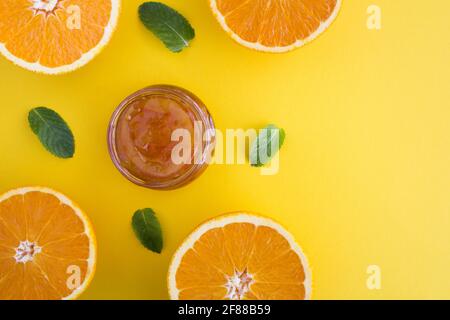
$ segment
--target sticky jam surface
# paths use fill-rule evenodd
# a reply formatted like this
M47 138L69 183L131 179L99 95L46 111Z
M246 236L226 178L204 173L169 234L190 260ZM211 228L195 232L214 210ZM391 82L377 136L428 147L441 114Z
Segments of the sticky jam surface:
M190 168L191 164L176 164L172 159L172 150L180 141L172 141L172 133L177 129L185 129L190 133L191 141L191 159L193 159L194 148L193 144L195 115L191 112L191 107L184 102L171 96L153 94L135 99L124 109L117 122L115 144L120 164L134 176L143 181L165 181L176 178L184 174Z

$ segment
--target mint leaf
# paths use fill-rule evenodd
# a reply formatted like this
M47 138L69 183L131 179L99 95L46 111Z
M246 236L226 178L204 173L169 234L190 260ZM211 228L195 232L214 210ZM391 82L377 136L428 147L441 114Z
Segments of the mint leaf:
M63 158L72 158L74 154L75 148L74 136L67 124L61 116L54 111L45 107L38 107L30 110L28 117L29 124L33 132L36 134L43 145L49 152L58 157Z
M252 166L256 167L260 167L270 162L270 161L283 145L285 138L285 131L279 128L274 125L269 125L262 130L257 138L253 143L250 149L250 162Z
M145 208L136 211L133 216L132 221L132 226L135 233L137 237L143 246L152 251L157 253L161 253L163 245L162 232L160 224L153 210L149 208Z
M187 20L180 13L164 4L156 2L145 2L139 8L139 16L142 23L160 39L165 45L169 49L173 52L179 52L189 45L189 43L195 36L195 31Z

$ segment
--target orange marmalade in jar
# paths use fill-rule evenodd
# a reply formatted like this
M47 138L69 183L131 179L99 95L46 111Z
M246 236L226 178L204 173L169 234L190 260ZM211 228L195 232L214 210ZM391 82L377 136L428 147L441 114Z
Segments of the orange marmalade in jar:
M206 168L214 147L215 130L213 121L205 105L192 93L179 87L164 85L156 85L141 90L127 97L114 112L110 122L108 133L108 143L110 155L116 167L127 179L138 185L154 189L168 190L181 187L189 183L199 176Z

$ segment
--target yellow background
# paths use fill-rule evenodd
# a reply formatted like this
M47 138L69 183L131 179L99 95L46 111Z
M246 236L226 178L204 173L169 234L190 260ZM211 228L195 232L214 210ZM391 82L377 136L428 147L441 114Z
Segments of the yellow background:
M289 228L305 251L312 267L315 299L378 298L450 298L450 82L449 1L363 0L346 1L337 20L323 36L303 48L287 54L277 55L254 52L238 45L226 35L212 16L206 0L185 1L169 0L164 1L184 14L196 29L197 35L191 47L180 54L170 53L137 19L137 7L143 0L125 0L123 4L119 25L109 45L93 62L76 72L60 76L45 76L22 70L1 57L0 187L3 191L24 185L44 185L60 190L79 203L92 219L99 243L98 269L94 280L82 298L167 299L166 274L171 256L187 234L202 221L224 212L242 210L261 212L278 220ZM137 89L159 83L179 85L196 93L209 107L218 128L257 128L272 122L286 129L287 139L281 153L281 170L277 176L261 176L260 171L249 166L212 166L193 184L177 191L159 192L137 187L123 178L110 161L106 143L106 130L111 113L123 98ZM76 137L76 156L70 160L60 160L46 152L28 127L27 112L40 104L55 109L68 121ZM156 210L164 231L165 248L161 256L145 250L134 237L130 224L132 213L143 206ZM379 5L383 12L382 31L371 31L366 28L367 8L372 3ZM371 291L366 288L366 268L374 263L382 269L382 290Z

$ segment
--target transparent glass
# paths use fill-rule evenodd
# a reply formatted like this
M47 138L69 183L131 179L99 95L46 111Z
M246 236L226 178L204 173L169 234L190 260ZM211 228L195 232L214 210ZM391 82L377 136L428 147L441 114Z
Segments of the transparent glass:
M192 93L184 89L178 87L167 85L154 85L135 92L122 101L113 114L111 118L108 130L108 146L110 155L113 162L117 169L130 181L140 186L160 190L170 190L182 187L196 179L207 167L214 148L215 140L215 128L213 120L208 110L202 101ZM189 114L193 116L195 122L201 123L202 127L201 147L194 145L192 160L181 174L161 179L152 179L144 178L132 173L125 165L118 152L117 128L120 121L125 121L122 116L132 104L140 99L150 98L152 97L163 98L172 100L189 109Z

